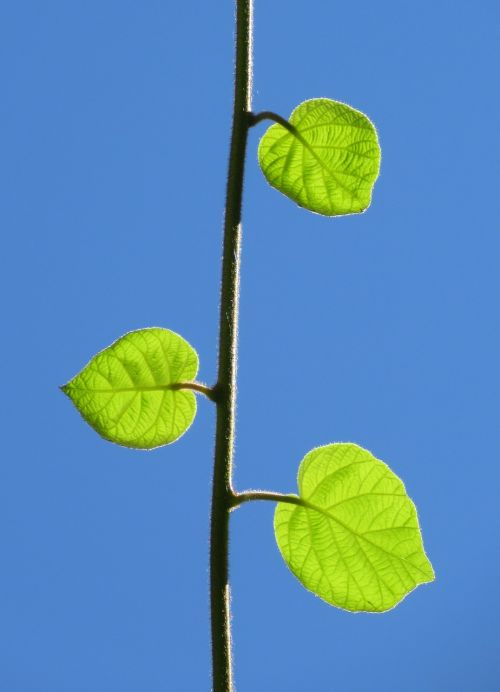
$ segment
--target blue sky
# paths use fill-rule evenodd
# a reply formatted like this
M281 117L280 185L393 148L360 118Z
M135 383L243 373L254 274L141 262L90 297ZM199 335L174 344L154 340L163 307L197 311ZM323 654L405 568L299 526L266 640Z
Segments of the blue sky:
M287 115L304 99L325 95L366 111L378 128L384 158L372 205L366 214L331 220L307 213L269 187L258 169L255 150L264 125L251 131L245 192L236 485L293 493L299 460L314 446L340 440L357 442L391 465L418 506L426 546L438 580L413 592L398 608L384 615L351 615L330 607L304 590L288 572L273 542L271 503L243 505L232 517L231 563L237 692L376 692L495 691L500 683L497 643L498 622L499 352L498 93L500 6L496 1L289 3L256 1L254 108ZM210 689L208 598L208 525L214 418L211 402L201 401L194 426L177 444L146 454L107 444L81 421L59 389L93 354L130 329L156 325L179 331L199 351L202 379L211 383L215 374L221 227L232 96L232 3L24 0L0 6L1 100L0 214L3 233L2 299L3 459L0 469L0 542L1 548L0 689L10 692L196 692Z

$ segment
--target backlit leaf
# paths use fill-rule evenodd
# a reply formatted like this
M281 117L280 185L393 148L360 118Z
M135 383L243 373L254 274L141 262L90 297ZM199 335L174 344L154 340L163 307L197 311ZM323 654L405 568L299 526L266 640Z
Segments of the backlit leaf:
M272 125L261 139L258 152L260 166L269 183L301 206L314 212L328 216L351 214L364 211L370 204L373 185L378 176L380 164L380 149L375 128L364 114L342 103L323 98L305 101L294 110L289 120L296 130L294 134L279 124Z
M148 328L128 333L95 356L84 369L62 388L71 399L86 421L104 438L121 445L143 449L149 449L170 443L179 438L190 427L196 412L196 400L193 392L174 388L180 383L192 381L196 376L198 368L198 357L193 348L178 334L162 328Z
M383 612L393 607L418 585L434 580L434 571L424 552L416 509L400 479L382 462L365 449L351 443L337 443L315 449L306 455L299 468L298 482L301 505L278 503L274 523L276 539L283 557L291 570L305 587L332 605L351 611Z

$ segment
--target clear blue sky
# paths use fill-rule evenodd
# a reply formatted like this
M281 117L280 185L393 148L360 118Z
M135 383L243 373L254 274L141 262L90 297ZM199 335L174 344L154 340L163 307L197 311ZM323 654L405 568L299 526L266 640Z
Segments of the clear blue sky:
M378 128L383 152L382 169L368 213L334 221L304 212L267 185L255 163L259 131L251 132L245 194L236 486L293 492L299 459L312 447L337 440L358 442L391 465L418 505L426 548L436 568L437 581L416 591L386 615L352 615L333 609L304 590L287 570L273 542L271 503L246 505L233 515L231 567L233 589L235 666L238 692L493 692L499 689L499 369L499 89L500 6L497 0L298 2L256 0L254 108L275 110L285 116L303 99L324 96L344 101L369 114ZM221 226L232 95L232 2L21 0L0 3L0 215L2 231L2 462L0 468L0 690L9 692L198 692L210 689L208 601L208 524L214 417L211 402L200 401L196 423L179 443L147 454L106 444L84 424L58 389L96 352L128 330L159 324L183 334L200 353L202 379L211 383L215 374Z

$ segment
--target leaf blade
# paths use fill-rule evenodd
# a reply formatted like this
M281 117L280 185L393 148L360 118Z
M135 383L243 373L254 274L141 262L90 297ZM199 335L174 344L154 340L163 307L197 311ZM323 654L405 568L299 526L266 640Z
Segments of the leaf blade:
M99 353L73 378L61 389L72 401L86 422L105 439L124 446L140 449L150 449L174 442L190 427L196 412L196 398L192 391L174 389L177 384L194 380L198 370L198 356L192 347L179 335L169 330L154 327L127 333Z
M380 150L376 131L370 120L362 113L342 103L328 99L321 98L304 101L292 113L289 121L296 133L291 132L278 123L271 126L261 138L258 151L259 164L269 184L306 209L327 216L333 216L360 213L368 207L371 201L372 189L379 172L380 164Z
M275 513L275 535L280 552L291 571L305 587L332 605L351 611L383 612L392 608L415 588L434 579L432 566L424 552L415 505L407 495L403 483L384 463L359 446L349 443L338 443L318 448L307 454L300 466L298 478L299 494L303 505L278 504Z

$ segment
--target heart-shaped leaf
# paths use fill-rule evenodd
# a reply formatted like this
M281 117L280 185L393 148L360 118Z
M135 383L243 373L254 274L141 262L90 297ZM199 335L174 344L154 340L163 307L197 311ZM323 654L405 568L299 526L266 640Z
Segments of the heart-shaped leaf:
M269 183L301 206L314 212L328 216L351 214L364 211L370 204L373 185L378 176L380 164L380 149L375 128L364 114L342 103L323 98L304 101L292 113L289 121L293 128L293 133L280 124L273 124L261 139L258 151L258 157L261 168Z
M85 420L104 438L121 445L142 449L149 449L171 443L180 437L190 426L196 413L196 400L194 392L175 388L180 384L194 379L198 369L198 356L192 347L178 334L162 328L147 328L128 333L95 356L84 369L61 389L71 398Z
M305 587L332 605L351 611L383 612L393 607L418 585L434 580L433 569L424 551L415 506L406 493L403 483L385 464L363 448L351 443L337 443L315 449L306 455L300 466L298 480L300 504L277 503L274 522L275 534L280 552L291 570Z

